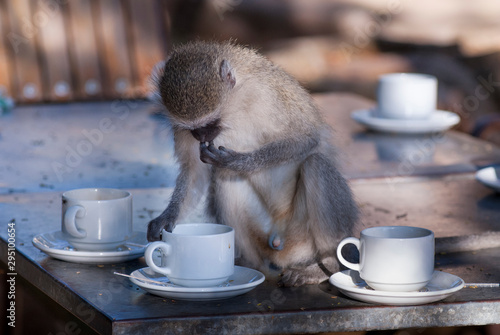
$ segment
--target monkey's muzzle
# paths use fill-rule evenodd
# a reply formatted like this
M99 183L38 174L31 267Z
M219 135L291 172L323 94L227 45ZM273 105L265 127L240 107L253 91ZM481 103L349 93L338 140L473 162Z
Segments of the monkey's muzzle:
M194 138L200 142L204 143L205 142L212 142L219 134L221 130L221 128L219 124L219 118L203 127L197 128L193 130L191 130L191 132Z

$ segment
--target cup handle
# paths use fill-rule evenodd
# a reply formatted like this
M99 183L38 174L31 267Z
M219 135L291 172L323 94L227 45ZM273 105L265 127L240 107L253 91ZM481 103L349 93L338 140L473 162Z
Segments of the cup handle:
M351 269L359 272L360 270L360 264L358 263L352 263L346 260L342 255L342 248L347 244L354 244L359 251L360 249L360 240L357 238L353 237L349 237L347 238L346 238L340 242L337 248L337 256L340 262L345 266Z
M160 241L150 243L146 249L144 257L147 264L153 271L164 274L168 276L171 272L171 269L167 267L160 267L155 264L153 260L153 254L156 249L158 249L162 250L165 254L165 255L169 255L171 252L171 246L168 244L164 242Z
M69 207L66 211L64 215L64 226L67 232L74 237L79 238L83 238L87 236L86 231L76 228L76 220L75 222L76 217L82 218L86 215L86 211L84 207L77 205Z

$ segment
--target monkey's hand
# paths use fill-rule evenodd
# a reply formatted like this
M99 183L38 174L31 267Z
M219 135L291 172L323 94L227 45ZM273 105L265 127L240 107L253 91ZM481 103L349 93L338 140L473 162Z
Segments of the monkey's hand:
M248 154L240 153L226 148L221 146L217 149L211 141L208 146L205 142L200 142L200 158L202 162L213 165L217 167L230 169L238 171L243 171L246 165L248 167L248 161L250 157Z
M148 241L152 242L153 241L159 241L161 238L161 231L164 229L169 232L173 232L172 231L175 226L175 224L173 220L168 220L168 216L162 214L158 217L150 221L148 225L147 233L147 237Z
M318 135L313 133L305 136L296 136L289 138L268 143L257 149L251 152L238 152L222 147L216 148L213 143L200 142L200 159L205 163L213 165L217 167L228 169L239 172L252 172L277 166L290 161L303 161L318 144Z

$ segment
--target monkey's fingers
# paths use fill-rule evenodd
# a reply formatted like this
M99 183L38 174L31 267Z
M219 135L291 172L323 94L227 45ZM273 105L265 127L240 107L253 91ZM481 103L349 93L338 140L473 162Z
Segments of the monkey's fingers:
M152 242L153 241L157 241L161 240L161 233L164 228L167 232L172 232L175 226L174 222L169 220L165 220L162 216L159 216L149 222L147 232L147 237L148 241Z
M200 144L200 158L202 162L216 166L222 168L234 169L240 162L242 155L234 151L221 146L217 149L211 141L208 146L205 144Z
M241 155L237 152L233 150L227 148L223 146L219 146L217 153L222 159L226 161L238 159Z
M226 157L237 154L236 153L235 151L228 149L227 148L223 146L219 146L218 150L221 156L228 156Z
M162 228L162 224L158 218L151 221L150 222L148 226L147 233L147 239L149 242L158 241L160 240L160 235Z
M208 148L209 151L214 154L218 154L219 152L219 151L215 146L213 142L210 142Z
M212 143L208 146L204 143L200 143L200 160L205 163L208 164L217 165L220 160L217 153L217 148L216 150Z

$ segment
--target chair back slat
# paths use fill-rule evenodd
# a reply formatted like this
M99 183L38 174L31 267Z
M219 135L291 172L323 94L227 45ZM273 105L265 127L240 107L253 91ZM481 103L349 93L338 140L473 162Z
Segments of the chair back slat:
M20 0L12 1L0 0L0 52L0 86L19 103L132 98L141 98L145 96L147 80L154 65L166 57L169 33L169 23L167 7L161 0L93 0L59 1Z

